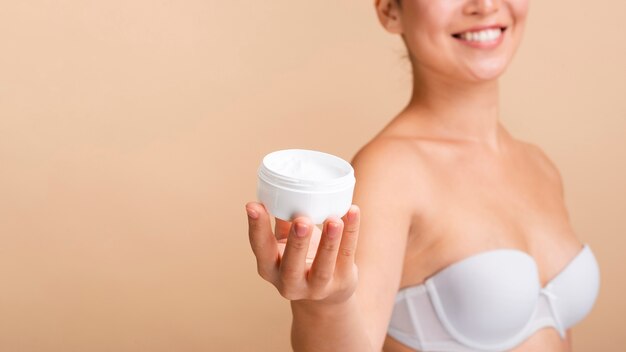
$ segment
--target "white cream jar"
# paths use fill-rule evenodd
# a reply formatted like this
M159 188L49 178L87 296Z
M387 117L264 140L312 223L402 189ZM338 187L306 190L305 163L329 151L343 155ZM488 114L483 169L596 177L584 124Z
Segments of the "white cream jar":
M279 219L290 221L296 217L302 215L309 217L314 224L320 224L330 216L341 217L346 214L351 205L355 182L354 171L350 163L336 156L318 151L298 149L289 149L272 152L264 157L258 171L257 196L271 214Z

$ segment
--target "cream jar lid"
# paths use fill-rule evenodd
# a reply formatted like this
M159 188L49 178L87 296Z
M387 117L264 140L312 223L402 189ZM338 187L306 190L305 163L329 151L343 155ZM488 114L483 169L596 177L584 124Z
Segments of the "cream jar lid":
M266 182L276 187L296 191L301 191L309 193L328 192L333 192L353 186L355 182L354 171L350 163L336 156L318 151L299 149L287 149L273 152L265 156L258 171L258 176Z

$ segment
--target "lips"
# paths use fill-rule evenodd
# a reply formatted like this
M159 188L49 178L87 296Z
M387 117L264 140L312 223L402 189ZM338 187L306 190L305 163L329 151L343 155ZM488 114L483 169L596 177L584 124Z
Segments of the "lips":
M505 31L507 27L500 25L492 25L488 26L473 27L465 31L452 34L452 36L458 39L473 40L486 40L495 36L499 35Z
M503 35L507 28L506 26L496 25L487 26L475 27L459 33L452 34L453 37L460 41L473 47L482 48L490 48L498 45L502 40Z

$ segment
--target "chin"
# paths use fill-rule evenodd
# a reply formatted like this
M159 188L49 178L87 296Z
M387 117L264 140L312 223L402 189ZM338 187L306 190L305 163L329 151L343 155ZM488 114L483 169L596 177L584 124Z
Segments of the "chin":
M505 71L508 65L508 60L504 59L491 60L486 62L482 62L478 64L469 67L470 75L473 81L478 81L478 82L494 80L500 77Z

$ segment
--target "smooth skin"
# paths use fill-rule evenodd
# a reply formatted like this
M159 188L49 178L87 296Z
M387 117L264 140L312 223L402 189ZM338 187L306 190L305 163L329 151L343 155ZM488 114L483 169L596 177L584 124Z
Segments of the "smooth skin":
M556 167L539 147L516 139L508 133L499 120L498 78L509 64L521 40L528 7L527 0L401 0L375 0L375 7L381 24L388 32L401 36L408 50L414 73L413 94L407 106L352 159L356 183L352 207L344 217L327 219L321 231L303 216L287 222L278 219L273 230L270 217L262 204L253 201L247 204L250 243L257 260L259 275L275 286L282 296L290 300L293 314L292 344L294 351L382 351L393 352L414 351L386 335L395 297L400 288L421 284L429 277L451 264L476 253L499 248L515 248L531 254L537 262L542 286L559 273L583 247L571 228L565 204L561 176ZM507 26L502 43L494 49L478 49L466 45L451 35L474 27L495 23ZM512 351L571 351L571 330L563 341L554 329L545 327Z

